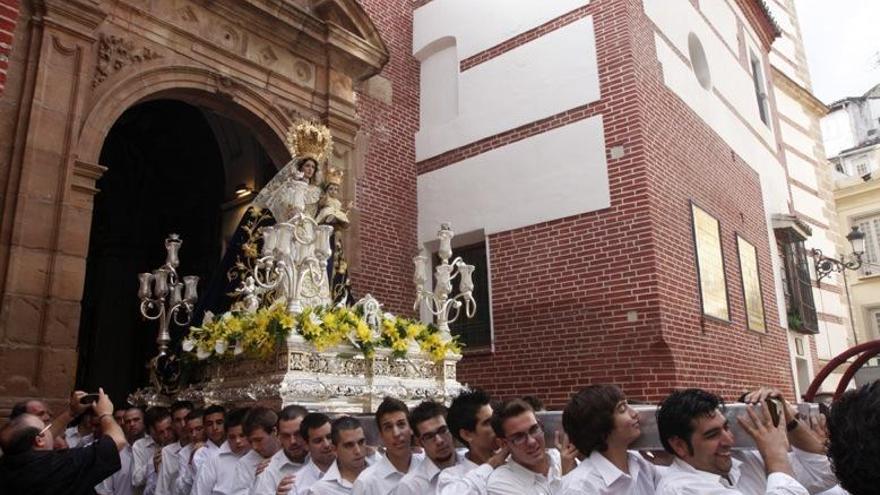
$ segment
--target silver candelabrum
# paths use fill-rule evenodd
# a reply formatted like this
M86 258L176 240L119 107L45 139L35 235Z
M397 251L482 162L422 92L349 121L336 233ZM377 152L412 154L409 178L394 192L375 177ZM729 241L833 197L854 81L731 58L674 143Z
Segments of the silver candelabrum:
M308 301L311 307L317 299L320 304L330 304L327 270L328 259L332 253L330 242L334 227L327 225L320 225L304 211L304 193L307 186L304 182L294 182L293 199L293 207L294 215L287 221L262 229L263 242L262 257L254 264L253 276L256 283L261 288L276 291L277 296L286 298L288 311L294 314L301 313L304 307L303 300ZM327 294L322 294L321 288L327 286Z
M422 304L435 317L437 326L445 340L452 339L449 324L457 320L460 315L463 304L467 318L473 318L476 308L476 302L473 296L474 286L472 276L475 267L465 263L461 257L456 257L451 263L449 259L452 255L451 241L454 233L448 223L443 223L438 233L439 243L438 255L440 259L440 264L434 268L435 283L433 292L424 288L428 279L427 269L429 258L423 250L413 259L415 266L414 282L417 294L413 309L417 311ZM457 276L459 280L459 292L455 297L449 298L453 288L452 282Z
M171 338L169 328L172 322L179 326L189 326L192 316L193 308L198 296L197 292L198 276L186 276L180 281L177 271L179 264L179 252L182 242L178 234L171 233L165 241L167 255L165 264L151 273L142 273L138 274L139 284L138 296L140 300L140 314L148 320L159 320L159 332L156 340L159 350L159 356L166 355Z

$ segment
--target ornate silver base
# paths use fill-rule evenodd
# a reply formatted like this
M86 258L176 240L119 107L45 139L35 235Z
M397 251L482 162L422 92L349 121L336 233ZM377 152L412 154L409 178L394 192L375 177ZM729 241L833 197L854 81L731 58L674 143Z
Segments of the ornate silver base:
M425 354L411 350L406 358L398 359L391 357L389 352L379 350L374 358L367 359L351 345L344 345L318 353L311 344L294 334L272 359L264 360L245 359L229 362L213 363L206 366L199 381L181 390L177 397L203 403L218 403L230 406L243 406L257 403L273 407L299 404L309 409L327 412L372 413L385 396L392 396L412 405L426 399L433 399L447 403L464 388L456 379L456 364L462 356L448 356L442 363L435 363Z

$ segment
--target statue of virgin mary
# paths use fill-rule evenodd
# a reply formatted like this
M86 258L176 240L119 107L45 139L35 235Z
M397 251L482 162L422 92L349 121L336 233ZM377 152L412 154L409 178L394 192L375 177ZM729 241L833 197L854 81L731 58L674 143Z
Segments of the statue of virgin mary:
M200 322L205 311L220 313L228 310L236 296L241 294L240 287L254 267L262 246L261 229L278 223L287 222L296 215L297 202L311 220L317 215L322 194L323 166L332 152L332 137L327 126L303 120L292 123L288 131L286 142L292 158L257 195L243 216L230 241L221 263L199 301L192 321ZM316 295L306 302L307 305L329 302L329 282L306 292Z

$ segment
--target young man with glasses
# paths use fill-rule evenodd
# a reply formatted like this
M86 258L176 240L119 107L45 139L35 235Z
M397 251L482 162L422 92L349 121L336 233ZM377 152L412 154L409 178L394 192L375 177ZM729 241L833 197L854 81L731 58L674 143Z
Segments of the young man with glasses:
M354 484L352 492L355 495L386 495L394 493L401 479L407 474L416 468L423 459L422 455L413 454L411 445L412 439L412 430L408 422L409 411L406 405L401 401L387 396L379 406L375 414L376 421L380 437L385 448L385 456L372 466L363 471Z
M455 452L453 437L446 423L446 415L447 411L444 406L433 401L425 401L420 404L410 413L410 424L417 440L424 450L426 458L418 467L412 470L402 478L395 493L397 495L419 495L436 492L440 471L462 462L463 457Z
M559 488L561 476L561 463L559 453L554 449L546 449L543 428L538 422L532 409L527 403L519 399L514 399L500 408L493 417L492 426L501 442L510 452L510 461L496 469L489 477L487 491L489 495L549 495L555 493Z

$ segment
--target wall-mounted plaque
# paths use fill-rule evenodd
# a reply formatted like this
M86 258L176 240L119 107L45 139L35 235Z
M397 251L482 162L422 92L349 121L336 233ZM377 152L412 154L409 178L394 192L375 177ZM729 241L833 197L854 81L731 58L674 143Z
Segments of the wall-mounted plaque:
M692 203L693 226L702 308L704 314L722 320L729 321L729 310L719 221L697 206Z
M741 273L743 293L747 324L748 329L761 332L766 332L766 325L759 272L756 247L737 234L737 244Z

